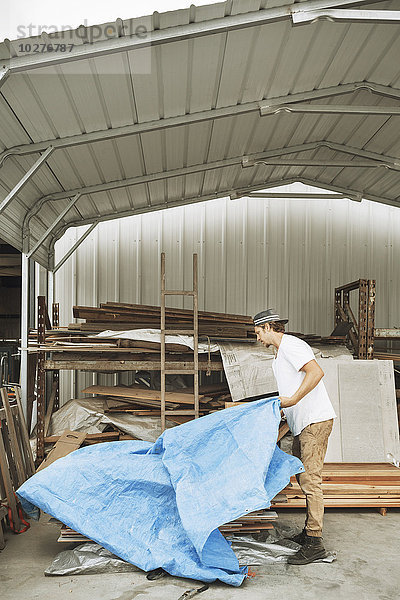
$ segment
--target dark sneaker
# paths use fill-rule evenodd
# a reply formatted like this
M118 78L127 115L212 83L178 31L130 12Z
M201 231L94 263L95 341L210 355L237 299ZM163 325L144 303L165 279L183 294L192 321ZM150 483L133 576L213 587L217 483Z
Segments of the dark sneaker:
M290 538L286 538L300 545L303 545L306 540L307 536L305 529L303 529L300 533Z
M327 553L323 545L321 537L312 537L305 535L306 538L302 546L297 553L292 556L288 557L288 564L297 565L305 565L320 559L326 558Z

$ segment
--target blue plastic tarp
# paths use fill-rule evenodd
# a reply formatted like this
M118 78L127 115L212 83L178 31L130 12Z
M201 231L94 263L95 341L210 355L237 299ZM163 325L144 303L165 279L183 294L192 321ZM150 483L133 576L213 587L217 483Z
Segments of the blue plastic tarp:
M250 512L271 506L269 501L286 486L292 475L304 470L300 460L281 451L276 444L280 415L279 400L274 398L261 400L217 412L165 431L155 443L136 441L102 443L77 450L40 471L21 486L17 493L26 509L32 504L131 563L146 571L161 567L172 575L210 582L218 579L230 585L239 586L247 574L247 567L240 567L236 555L217 527Z

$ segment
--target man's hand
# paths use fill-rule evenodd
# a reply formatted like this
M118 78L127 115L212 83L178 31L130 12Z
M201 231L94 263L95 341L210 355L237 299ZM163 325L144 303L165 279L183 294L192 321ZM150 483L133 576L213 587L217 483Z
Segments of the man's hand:
M281 408L287 408L293 406L297 403L292 397L285 397L281 396L279 397Z

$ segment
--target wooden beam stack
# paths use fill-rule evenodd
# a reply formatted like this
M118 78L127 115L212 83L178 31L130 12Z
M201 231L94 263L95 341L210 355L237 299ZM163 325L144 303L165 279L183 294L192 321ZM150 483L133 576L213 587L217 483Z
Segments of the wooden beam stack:
M81 391L86 394L93 394L104 399L107 407L105 412L112 413L116 412L141 416L161 416L161 391L153 390L143 385L135 385L130 387L122 386L105 386L93 385ZM168 415L169 420L178 424L183 423L193 418L193 391L185 387L183 391L166 392L166 408L174 411L175 415ZM200 386L200 412L201 416L225 407L225 398L231 398L229 391L225 383L218 383Z
M400 507L400 469L389 463L326 463L323 468L323 487L325 507L376 507L382 509L386 509L390 507ZM286 497L283 502L272 501L274 507L285 508L306 507L305 498L295 477L291 477L291 487L286 487L282 492Z
M108 302L96 307L73 306L73 317L80 319L86 319L85 323L69 325L69 330L92 332L98 332L110 329L115 330L143 329L150 328L160 329L161 309L157 306ZM254 328L252 318L248 316L232 314L199 311L199 335L204 336L238 338L254 337ZM193 311L185 309L166 308L166 326L170 329L188 329L193 323Z
M10 521L15 531L19 532L22 528L19 510L15 492L35 471L32 453L22 409L18 388L12 391L1 387L0 392L0 502L10 507ZM0 527L4 516L1 510ZM0 534L0 547L3 542Z

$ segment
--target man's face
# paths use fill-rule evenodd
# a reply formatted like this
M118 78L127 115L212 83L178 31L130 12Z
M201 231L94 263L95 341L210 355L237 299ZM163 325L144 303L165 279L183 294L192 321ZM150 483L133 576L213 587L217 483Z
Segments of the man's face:
M269 325L268 323L263 326L255 326L255 332L257 336L257 340L261 342L265 347L269 347L270 346L272 342L271 335L271 330Z

